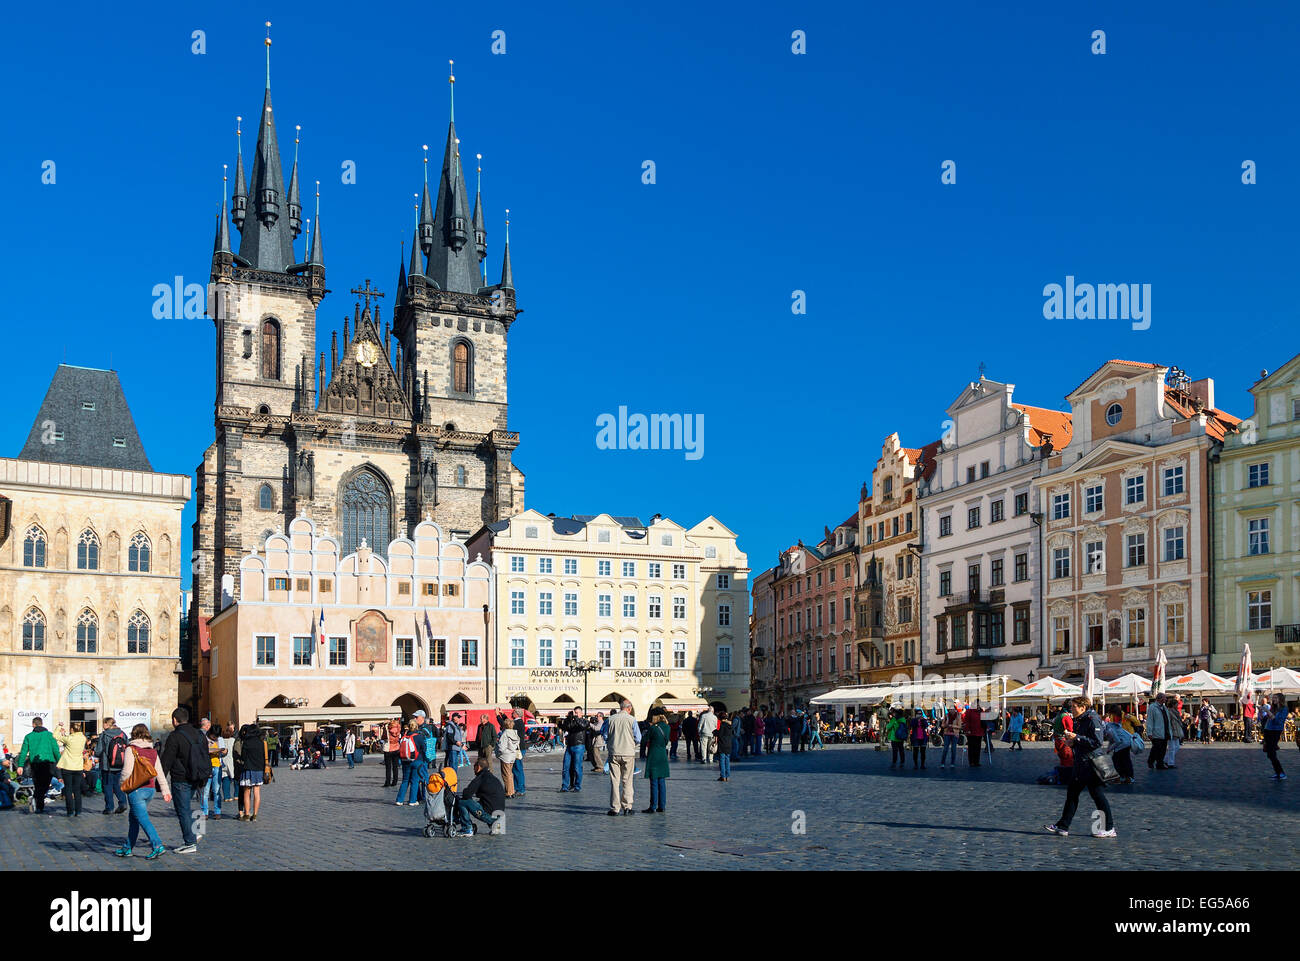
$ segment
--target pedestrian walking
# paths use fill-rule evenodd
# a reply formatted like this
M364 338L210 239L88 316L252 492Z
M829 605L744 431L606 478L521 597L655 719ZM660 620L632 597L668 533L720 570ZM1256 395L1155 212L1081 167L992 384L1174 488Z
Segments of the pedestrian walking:
M720 774L717 780L721 782L727 782L730 778L732 749L735 736L732 723L726 711L720 711L718 715L719 723L716 736Z
M1106 740L1115 744L1115 749L1112 753L1114 764L1121 778L1120 784L1131 784L1134 780L1134 770L1132 760L1133 749L1137 745L1134 736L1124 725L1125 715L1122 705L1114 704L1107 707L1103 731Z
M267 747L269 763L272 768L278 767L280 752L280 737L277 731L268 732L267 741ZM224 787L224 777L223 779L223 789Z
M1064 735L1072 747L1074 762L1065 804L1061 817L1055 822L1046 825L1046 831L1062 836L1067 836L1081 794L1086 788L1096 807L1104 816L1104 825L1101 830L1092 830L1094 838L1116 838L1116 833L1111 809L1100 778L1092 764L1090 756L1104 747L1105 737L1100 720L1091 707L1090 698L1079 695L1070 701L1070 708L1073 720L1073 729Z
M487 759L491 758L494 754L497 737L497 730L491 718L484 714L480 718L475 740L475 744L480 758Z
M562 775L561 792L580 792L582 787L583 773L583 763L586 745L586 734L590 727L583 715L583 709L578 707L567 714L561 727L565 734L565 751L562 763Z
M1015 707L1008 721L1008 730L1010 745L1009 750L1023 750L1022 739L1024 721L1023 708Z
M753 712L746 706L742 711L742 718L741 723L744 736L741 751L742 756L754 756L756 744L756 719Z
M810 749L819 747L824 749L825 746L822 740L822 729L824 725L821 720L820 714L814 714L810 719Z
M1212 707L1205 698L1201 698L1198 714L1199 740L1203 743L1209 743L1211 739L1211 728L1214 715L1214 711Z
M234 752L237 743L236 730L233 724L227 723L222 730L218 743L223 752L221 756L220 779L220 786L222 801L229 802L236 799L235 761Z
M751 712L753 719L753 750L752 752L754 756L761 756L763 752L763 744L765 736L765 722L763 716L756 712Z
M349 769L355 768L355 760L354 756L356 748L356 732L350 728L345 735L343 748Z
M85 773L85 762L84 755L86 742L82 722L72 722L70 731L65 731L61 722L56 728L54 737L61 750L58 766L64 785L63 794L67 817L79 817L82 807L82 796Z
M125 795L129 806L128 829L126 843L113 852L117 857L131 857L142 830L151 846L145 860L155 860L167 851L148 814L148 805L157 792L161 792L165 803L172 800L170 788L161 767L149 727L144 724L137 724L132 729L121 772L121 782L126 785Z
M611 714L606 738L609 755L609 774L611 786L610 816L633 814L633 777L641 734L637 722L632 716L632 704L626 699L621 702L619 711Z
M695 761L701 761L701 754L699 754L699 718L695 717L694 711L686 711L686 717L681 719L681 735L686 741L686 762L694 757Z
M1256 705L1253 698L1249 698L1242 704L1242 713L1244 732L1244 741L1248 743L1253 743L1255 739L1254 734L1255 723L1257 712ZM1300 737L1296 741L1300 746Z
M1265 751L1272 765L1274 773L1270 779L1278 781L1286 780L1287 777L1278 758L1278 746L1285 728L1289 710L1282 694L1276 693L1272 695L1270 709L1262 730ZM1300 735L1296 739L1300 744Z
M789 738L790 753L798 753L802 748L802 737L805 721L802 715L797 711L791 711L786 717L786 732Z
M385 777L384 788L396 787L401 783L400 758L398 751L400 746L401 730L400 722L390 719L381 735L381 751L383 755L385 768Z
M442 737L444 749L444 767L451 767L455 769L460 767L465 744L464 737L464 732L461 726L463 715L458 713L451 716L444 727Z
M223 758L224 752L219 743L219 729L212 727L205 732L211 770L207 784L204 786L201 798L201 813L205 818L209 816L219 820L221 815Z
M961 716L955 707L947 708L942 725L943 745L940 768L944 768L946 759L951 758L951 766L957 767L957 752L959 744L959 736L961 724ZM872 715L872 721L876 720L875 715Z
M495 747L495 752L501 771L501 780L504 786L505 798L512 798L516 796L513 773L516 760L520 757L520 747L519 736L513 726L508 726L503 723L501 732Z
M14 763L16 774L21 778L26 768L33 780L35 810L37 814L44 813L45 799L55 772L55 768L61 752L53 733L44 727L42 717L32 717L32 731L25 735L19 753Z
M651 718L646 733L647 746L644 776L649 782L650 798L648 807L643 813L664 813L666 806L666 780L670 775L668 748L670 737L669 726L663 713Z
M513 719L513 727L517 735L519 746L519 754L512 766L512 773L514 785L514 793L516 797L523 797L526 793L526 787L524 767L524 758L527 748L525 723L521 713Z
M200 729L190 724L189 711L179 706L171 715L173 727L164 744L159 768L170 786L174 811L180 824L183 844L174 849L175 853L187 854L197 852L197 841L192 814L192 801L195 793L202 790L211 774L205 737Z
M100 768L102 788L105 804L103 814L108 815L126 813L128 807L126 794L121 790L122 771L129 739L117 725L114 718L110 716L106 720L105 728L96 740L95 754Z
M239 819L251 822L256 821L260 810L260 789L264 782L264 775L266 764L265 744L260 731L256 725L248 724L240 729L240 752L243 768L239 781L242 800L242 812Z
M905 763L906 719L903 712L898 709L891 709L885 730L887 739L891 746L891 758L890 769L900 767Z
M918 710L913 713L909 727L914 771L918 768L919 759L919 769L925 769L925 755L928 742L928 721L923 711Z
M1167 767L1171 769L1176 768L1176 755L1186 736L1186 725L1183 719L1181 701L1175 701L1171 704L1167 702L1166 707L1169 741L1166 763Z
M1169 746L1171 713L1166 706L1167 695L1163 692L1156 694L1155 700L1147 704L1145 728L1151 743L1151 749L1147 761L1149 769L1166 770L1165 757Z
M417 719L413 718L407 722L406 728L399 741L398 753L401 771L401 779L395 803L397 807L405 803L409 806L419 805L418 774L417 762L422 755L415 736L419 726ZM405 796L407 801L402 801Z
M708 706L698 719L698 729L700 753L699 763L711 763L718 747L715 740L719 724L718 716L714 712L711 706Z

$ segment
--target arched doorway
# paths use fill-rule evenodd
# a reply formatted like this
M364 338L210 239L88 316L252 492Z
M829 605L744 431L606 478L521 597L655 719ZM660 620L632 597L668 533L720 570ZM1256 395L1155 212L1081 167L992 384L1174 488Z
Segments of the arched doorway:
M323 707L350 707L355 706L354 702L341 692L336 694L324 702Z
M83 724L83 731L88 739L98 736L102 716L102 699L95 687L88 682L83 681L75 685L68 693L67 702L71 722Z
M428 716L429 710L428 704L422 699L412 693L408 692L400 696L392 702L392 706L398 707L401 713L403 721L412 717L417 710L423 710Z
M473 703L471 699L462 692L458 692L451 697L447 703L450 704L468 704Z

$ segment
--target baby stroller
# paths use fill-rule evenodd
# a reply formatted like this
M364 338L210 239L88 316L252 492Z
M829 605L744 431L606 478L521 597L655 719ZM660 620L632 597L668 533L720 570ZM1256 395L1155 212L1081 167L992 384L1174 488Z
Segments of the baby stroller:
M429 838L439 836L452 838L456 834L458 799L456 793L456 788L458 781L456 770L451 767L445 767L430 774L426 787L424 802L424 811L426 823L422 831L424 837Z

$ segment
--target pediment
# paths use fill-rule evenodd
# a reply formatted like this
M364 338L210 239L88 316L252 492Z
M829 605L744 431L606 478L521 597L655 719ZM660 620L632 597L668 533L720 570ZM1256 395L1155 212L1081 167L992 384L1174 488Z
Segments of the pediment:
M375 418L385 420L411 420L413 412L400 378L394 368L381 335L371 320L368 312L363 312L357 322L356 335L347 345L331 380L319 400L318 409L347 416Z
M1150 456L1151 449L1141 445L1120 441L1107 441L1070 466L1062 474L1085 474L1101 470L1126 461L1136 456Z

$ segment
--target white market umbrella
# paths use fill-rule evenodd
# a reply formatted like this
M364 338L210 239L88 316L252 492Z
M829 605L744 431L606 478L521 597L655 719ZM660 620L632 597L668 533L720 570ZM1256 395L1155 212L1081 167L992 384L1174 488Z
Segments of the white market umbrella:
M1088 693L1090 697L1098 692L1096 689L1097 681L1096 683L1094 656L1090 653L1088 656L1085 679L1082 690Z
M1252 680L1251 670L1252 660L1250 647L1248 643L1244 645L1236 681L1236 694L1238 703L1243 704L1252 698L1251 690Z
M1052 677L1044 677L1005 694L1005 699L1009 701L1026 701L1058 699L1076 696L1082 693L1082 687L1069 684Z
M1256 675L1253 682L1257 691L1276 693L1300 693L1300 673L1286 667L1277 667Z
M1160 693L1165 690L1166 679L1167 659L1163 650L1159 650L1156 658L1151 693L1156 694Z
M1193 673L1179 676L1169 681L1164 687L1165 693L1198 693L1222 696L1226 695L1231 696L1235 691L1234 683L1228 680L1204 670L1199 670Z
M1130 697L1143 693L1149 692L1152 688L1152 682L1134 673L1129 673L1110 681L1099 681L1094 692L1109 696L1126 696Z

